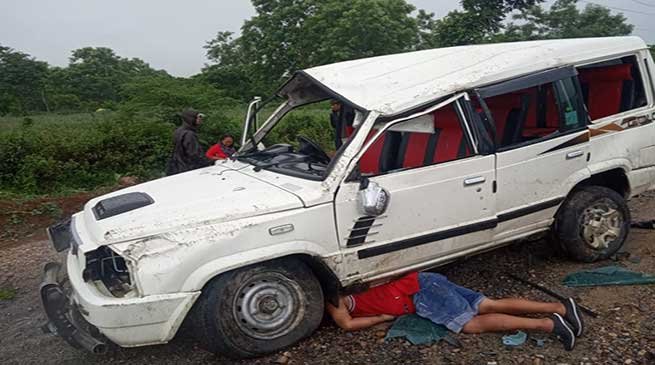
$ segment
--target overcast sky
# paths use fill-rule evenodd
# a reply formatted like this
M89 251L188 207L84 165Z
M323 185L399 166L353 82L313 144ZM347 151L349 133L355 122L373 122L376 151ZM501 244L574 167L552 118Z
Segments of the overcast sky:
M120 56L141 58L155 68L164 69L173 75L187 76L197 73L206 61L203 45L219 31L226 30L238 32L242 22L255 14L249 0L188 0L184 1L162 0L0 0L0 44L20 50L54 65L65 66L72 50L88 46L104 46L114 49ZM593 0L597 3L635 12L624 12L631 23L637 26L635 33L650 43L655 43L655 25L651 24L655 16L655 0ZM459 0L408 0L416 6L435 13L439 18L459 6Z

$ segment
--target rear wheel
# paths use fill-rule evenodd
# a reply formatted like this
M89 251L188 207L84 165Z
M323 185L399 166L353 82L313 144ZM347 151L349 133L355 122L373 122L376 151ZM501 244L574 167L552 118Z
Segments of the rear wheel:
M292 258L284 258L239 269L221 275L210 282L199 299L194 309L194 326L202 342L208 350L234 358L245 358L257 356L276 351L288 346L309 335L316 329L322 320L324 301L320 284L311 271L302 261Z
M556 219L554 233L561 247L568 255L577 260L585 262L591 262L608 258L618 251L624 244L629 232L630 224L630 212L624 197L609 188L598 186L588 186L575 191L567 200L561 208Z

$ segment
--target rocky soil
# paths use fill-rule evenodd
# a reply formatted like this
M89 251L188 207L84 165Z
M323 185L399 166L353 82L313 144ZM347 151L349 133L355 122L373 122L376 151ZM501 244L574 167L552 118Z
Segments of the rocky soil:
M386 363L433 364L655 364L655 285L584 288L565 288L560 283L566 274L582 269L613 264L644 272L655 273L655 231L634 229L622 253L613 260L585 265L557 256L546 240L519 243L438 269L453 281L480 291L491 297L515 296L539 300L552 300L548 296L513 280L506 273L517 273L577 299L600 313L598 318L585 317L588 329L573 352L565 352L559 343L540 333L530 333L532 339L548 339L542 348L532 340L517 348L507 348L500 342L503 334L457 335L462 347L456 348L444 342L426 346L414 346L403 340L382 341L386 329L380 327L355 333L344 333L327 319L314 335L290 348L270 356L241 363L317 364ZM128 363L132 364L215 363L236 363L231 360L215 356L199 348L188 328L182 330L170 344L132 349L112 349L108 355L98 357L71 348L61 339L43 334L39 328L45 319L37 294L43 264L57 256L43 238L41 225L48 220L30 223L29 229L18 230L3 241L0 237L0 290L15 292L14 299L0 300L0 364L50 363ZM634 199L631 203L634 219L655 219L655 193Z

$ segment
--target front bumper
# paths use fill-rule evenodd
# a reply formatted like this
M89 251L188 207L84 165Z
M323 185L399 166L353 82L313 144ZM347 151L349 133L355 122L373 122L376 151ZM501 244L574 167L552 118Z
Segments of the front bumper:
M44 331L60 336L75 348L84 349L96 354L102 354L106 352L107 347L105 342L91 335L83 323L80 323L80 314L76 307L72 305L59 283L57 279L62 265L55 263L49 263L45 265L44 274L44 280L40 287L40 294L44 310L48 320L47 324L43 326ZM87 328L93 330L92 326Z
M99 290L94 282L84 282L77 257L69 252L67 262L68 279L72 290L69 296L65 294L56 278L61 265L54 263L47 264L44 282L41 286L41 297L49 322L48 328L52 329L74 347L86 349L99 354L107 350L104 342L89 334L79 322L88 322L91 334L96 331L112 342L123 347L132 347L165 343L172 339L200 292L151 295L143 297L117 298ZM79 314L80 321L75 320Z

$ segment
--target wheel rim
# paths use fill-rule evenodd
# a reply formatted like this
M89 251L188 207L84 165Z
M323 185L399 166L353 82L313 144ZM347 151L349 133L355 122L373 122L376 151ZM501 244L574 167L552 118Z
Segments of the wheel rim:
M276 273L268 273L255 276L240 286L236 293L234 309L234 315L241 330L248 335L255 338L268 340L284 336L292 330L302 317L302 308L300 304L306 301L302 290L294 281Z
M604 250L610 247L610 245L620 237L624 220L623 216L614 203L608 199L603 199L585 210L582 217L582 237L587 245L596 250Z

